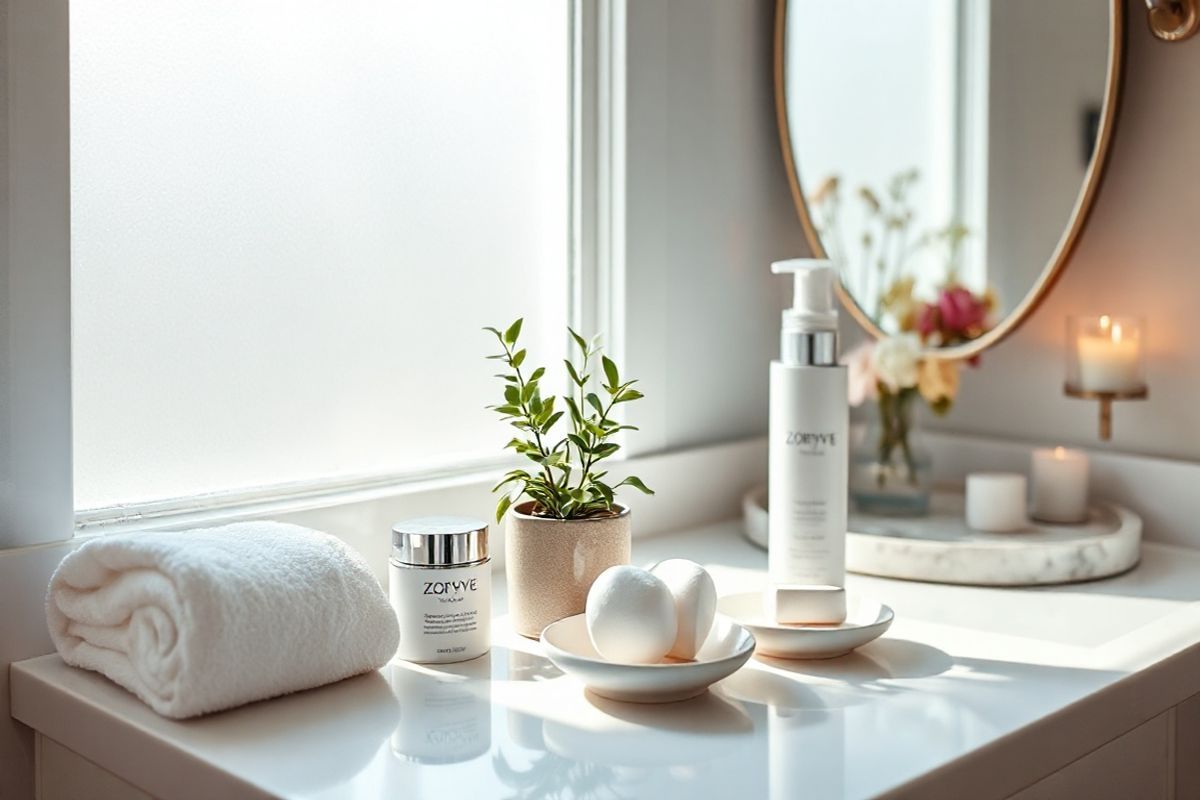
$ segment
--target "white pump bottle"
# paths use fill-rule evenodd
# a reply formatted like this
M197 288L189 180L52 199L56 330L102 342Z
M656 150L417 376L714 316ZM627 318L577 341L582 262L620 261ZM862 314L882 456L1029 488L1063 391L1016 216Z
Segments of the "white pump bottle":
M848 482L848 437L849 415L846 368L838 364L836 315L832 287L837 275L831 262L811 259L794 259L772 263L773 273L794 273L794 306L783 312L780 359L770 364L769 467L769 577L774 585L844 586Z

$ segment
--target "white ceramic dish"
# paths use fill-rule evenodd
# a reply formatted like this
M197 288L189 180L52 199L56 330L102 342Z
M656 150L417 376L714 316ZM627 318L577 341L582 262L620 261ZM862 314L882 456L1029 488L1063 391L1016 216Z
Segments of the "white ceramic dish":
M718 611L751 630L758 642L757 652L763 655L787 659L827 659L841 656L881 636L890 627L895 613L887 606L877 602L849 595L847 620L839 625L782 625L767 619L764 614L762 592L747 592L724 597L718 600Z
M658 664L626 664L606 661L594 649L587 631L585 615L579 614L551 624L542 633L541 640L550 661L562 671L579 679L595 694L613 700L642 703L663 703L684 700L703 694L710 685L732 674L750 658L755 649L755 637L744 627L729 619L718 615L711 633L694 661L674 661Z

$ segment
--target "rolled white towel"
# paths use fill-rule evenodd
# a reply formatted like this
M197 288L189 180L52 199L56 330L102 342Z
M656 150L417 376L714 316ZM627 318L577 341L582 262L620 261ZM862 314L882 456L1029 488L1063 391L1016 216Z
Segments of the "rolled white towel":
M248 522L201 530L104 536L90 541L66 557L51 578L47 600L47 616L52 640L67 664L98 671L129 690L165 717L186 718L333 682L384 666L396 651L399 639L397 622L387 598L360 556L334 537L297 526L272 522Z

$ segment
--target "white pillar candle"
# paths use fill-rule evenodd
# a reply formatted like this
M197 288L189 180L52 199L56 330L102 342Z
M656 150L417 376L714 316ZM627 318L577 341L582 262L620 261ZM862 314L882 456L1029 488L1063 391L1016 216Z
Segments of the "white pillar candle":
M1125 331L1120 323L1111 322L1109 317L1105 316L1100 319L1098 335L1084 333L1079 336L1076 343L1079 365L1079 388L1085 391L1098 392L1121 392L1137 390L1142 386L1140 363L1140 344L1138 338Z
M1031 466L1032 486L1032 516L1039 520L1061 523L1083 522L1087 516L1088 476L1088 460L1086 455L1079 451L1057 447L1033 450Z
M971 473L966 478L966 517L968 526L979 531L1004 532L1019 530L1027 527L1026 508L1026 476L1015 473Z

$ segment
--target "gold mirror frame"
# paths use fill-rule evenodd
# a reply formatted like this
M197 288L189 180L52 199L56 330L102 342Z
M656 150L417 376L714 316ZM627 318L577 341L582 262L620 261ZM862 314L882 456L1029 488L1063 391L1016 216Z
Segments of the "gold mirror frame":
M1042 301L1058 278L1072 254L1093 207L1109 158L1121 96L1125 41L1124 0L1110 0L1110 29L1105 96L1098 132L1095 154L1085 174L1083 186L1074 206L1066 229L1034 285L997 325L978 338L952 347L925 349L926 353L941 358L955 360L976 356L1014 332ZM827 257L811 218L801 186L792 148L786 103L784 68L784 41L788 0L776 0L774 43L774 89L777 120L783 159L794 203L813 256L819 258ZM841 303L864 329L876 339L885 338L887 334L867 315L839 280L836 288Z

